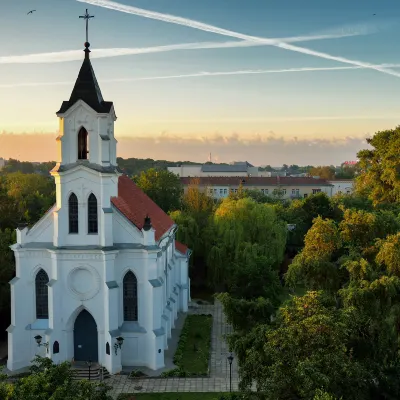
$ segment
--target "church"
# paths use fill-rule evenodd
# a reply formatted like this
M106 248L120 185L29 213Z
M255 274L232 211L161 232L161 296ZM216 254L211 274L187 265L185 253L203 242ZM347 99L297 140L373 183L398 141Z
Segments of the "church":
M144 366L154 370L164 367L164 355L178 312L187 312L190 295L190 281L188 275L190 250L175 239L177 228L173 221L118 168L113 124L117 119L113 103L103 99L90 59L90 45L86 39L83 62L69 101L64 101L56 114L59 119L59 127L57 164L51 172L56 184L56 203L32 228L22 225L17 228L17 243L12 246L16 262L16 276L11 281L11 324L8 329L8 370L15 371L29 366L36 354L50 358L56 363L65 361L98 363L114 374L129 366Z

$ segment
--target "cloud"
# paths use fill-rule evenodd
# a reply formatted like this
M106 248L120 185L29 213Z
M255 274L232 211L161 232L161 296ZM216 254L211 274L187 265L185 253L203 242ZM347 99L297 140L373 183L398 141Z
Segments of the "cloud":
M286 69L250 70L224 71L206 71L189 74L168 75L162 76L139 77L135 78L122 78L106 79L102 80L102 83L117 83L141 81L167 80L172 79L197 78L203 77L224 76L244 75L261 74L292 73L312 72L321 71L329 71L350 70L363 69L363 67L351 66L343 66L341 67L312 67L290 68ZM32 87L64 85L72 85L74 82L66 81L50 82L24 82L4 84L0 84L0 88L4 89L20 87ZM396 68L400 67L400 64L381 64L378 66Z
M211 42L201 42L177 44L140 48L119 48L97 49L91 53L91 58L103 58L164 52L186 50L210 49L225 48L235 48L259 46L264 46L268 43L257 42L244 40L242 41ZM30 54L14 56L0 56L0 64L25 64L48 63L56 63L80 60L82 59L82 50L70 50L66 51ZM360 30L361 34L356 31L338 32L334 31L328 34L322 34L305 36L301 36L273 39L281 42L290 43L319 40L342 38L352 36L363 35L375 31L371 26L371 29L365 28Z
M205 134L197 138L189 138L164 132L157 136L151 137L146 136L138 137L117 137L118 142L117 153L119 157L128 158L132 157L141 158L166 159L170 161L187 161L206 162L211 151L213 160L228 162L236 160L246 160L257 165L263 165L268 164L278 166L284 163L303 165L337 165L346 160L354 160L358 151L368 147L365 141L367 134L356 137L321 139L302 139L294 135L289 139L272 132L265 134L256 134L250 137L234 133L228 136L219 134L207 135ZM54 159L56 155L56 133L48 133L15 134L3 132L0 136L0 147L2 151L2 157L33 161L48 161Z
M77 1L113 10L171 23L180 25L208 32L244 40L267 44L284 49L321 58L361 67L373 69L383 73L395 76L400 78L400 73L392 70L383 68L369 63L356 60L352 60L344 57L329 55L331 54L316 51L306 48L297 46L274 39L257 37L221 28L215 26L190 19L172 15L151 11L106 0L77 0Z

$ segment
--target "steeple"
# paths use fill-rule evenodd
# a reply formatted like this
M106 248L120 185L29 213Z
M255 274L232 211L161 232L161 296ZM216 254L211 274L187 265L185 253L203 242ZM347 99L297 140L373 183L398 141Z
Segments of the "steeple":
M78 17L86 19L86 39L84 52L86 53L74 87L69 100L63 102L60 109L56 114L63 114L79 100L83 101L98 113L109 113L113 104L112 102L108 102L103 99L100 88L98 83L90 60L89 53L91 52L89 48L90 44L88 41L88 20L94 16L89 15L87 8L85 15Z

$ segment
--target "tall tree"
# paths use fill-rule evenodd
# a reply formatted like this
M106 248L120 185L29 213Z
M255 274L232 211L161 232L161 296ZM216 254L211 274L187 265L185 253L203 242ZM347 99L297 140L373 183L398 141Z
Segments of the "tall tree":
M335 168L332 166L317 166L319 167L314 167L310 169L309 173L313 176L318 176L322 179L332 180L335 179Z
M362 150L358 153L359 163L363 172L359 175L356 181L356 188L358 192L367 194L370 199L376 204L388 202L389 203L400 202L400 157L399 153L400 143L400 125L394 129L377 132L372 138L367 139L368 143L373 149Z
M166 170L157 170L152 168L142 173L134 178L135 183L161 208L166 212L172 211L180 209L183 190L179 177L173 173Z

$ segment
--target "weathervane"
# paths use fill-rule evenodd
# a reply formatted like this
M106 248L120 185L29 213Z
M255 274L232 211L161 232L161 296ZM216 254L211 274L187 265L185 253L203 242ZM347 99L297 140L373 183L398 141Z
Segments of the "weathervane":
M88 41L88 23L89 19L95 17L90 15L89 16L88 9L86 9L86 11L85 15L81 16L78 17L86 20L86 41L85 46L87 49L90 45Z

